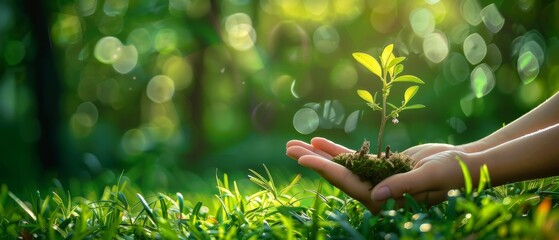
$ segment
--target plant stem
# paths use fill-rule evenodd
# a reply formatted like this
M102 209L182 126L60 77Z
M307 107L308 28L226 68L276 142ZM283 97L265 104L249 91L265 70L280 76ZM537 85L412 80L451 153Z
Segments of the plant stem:
M377 158L379 159L381 158L382 146L382 137L385 125L387 120L386 111L386 103L388 95L388 91L386 81L383 80L382 101L382 109L381 111L382 113L380 125L379 132L377 140Z

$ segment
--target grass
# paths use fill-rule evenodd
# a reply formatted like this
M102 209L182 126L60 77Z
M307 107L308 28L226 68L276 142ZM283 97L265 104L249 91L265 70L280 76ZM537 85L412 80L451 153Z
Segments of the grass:
M474 238L479 239L510 238L524 238L535 239L559 237L559 178L540 179L490 188L489 174L481 174L484 179L476 189L453 190L449 192L448 200L436 206L428 207L408 196L404 208L396 208L394 201L389 201L379 214L373 214L360 204L329 184L319 179L307 179L298 174L287 181L277 181L265 166L262 172L250 170L249 179L252 184L240 186L225 174L216 177L216 194L212 196L187 193L155 193L143 192L122 176L116 185L103 187L99 194L91 190L79 197L59 189L46 193L37 192L32 196L25 198L14 195L5 184L0 188L0 237L10 239L217 239L420 239ZM466 179L470 176L464 171Z

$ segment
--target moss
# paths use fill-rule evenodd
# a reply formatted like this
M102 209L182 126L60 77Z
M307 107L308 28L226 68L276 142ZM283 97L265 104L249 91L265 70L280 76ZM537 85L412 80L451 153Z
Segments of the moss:
M409 156L401 153L391 153L388 146L387 150L380 159L373 155L368 154L369 150L369 142L365 140L360 150L354 153L344 153L337 156L331 160L347 168L360 177L361 180L370 182L374 186L378 184L378 183L392 175L409 171L413 168L413 161Z

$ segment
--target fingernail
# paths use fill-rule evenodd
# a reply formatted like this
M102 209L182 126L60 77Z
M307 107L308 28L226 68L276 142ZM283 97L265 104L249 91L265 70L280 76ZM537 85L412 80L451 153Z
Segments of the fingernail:
M383 201L387 199L391 196L391 192L389 188L386 186L384 186L378 189L378 190L374 192L372 199L375 201Z

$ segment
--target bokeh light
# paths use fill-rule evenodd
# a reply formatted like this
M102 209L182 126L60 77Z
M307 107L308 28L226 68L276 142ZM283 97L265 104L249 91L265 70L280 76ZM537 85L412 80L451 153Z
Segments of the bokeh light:
M471 87L475 96L478 98L480 98L486 95L494 88L495 84L495 78L493 73L491 69L487 64L484 63L479 65L472 71L471 76Z
M450 84L455 85L460 83L464 81L468 78L470 74L470 70L469 65L466 59L462 54L456 53L452 53L445 62L443 71L445 74L447 80Z
M396 24L398 19L396 18L398 17L396 13L397 9L397 1L377 1L379 2L368 1L375 6L371 6L372 10L370 18L370 23L377 32L383 33L387 33L394 30Z
M226 38L229 45L235 49L243 51L249 49L253 47L256 41L256 32L253 27L251 18L247 14L243 13L236 13L227 17L225 21Z
M427 59L434 63L439 63L447 57L449 53L449 44L445 34L438 31L426 34L423 40L423 51Z
M494 33L496 33L500 31L504 25L505 21L505 20L499 11L494 3L491 4L483 8L480 13L481 14L481 18L488 30Z
M193 78L193 70L191 64L184 59L176 56L173 56L166 60L162 67L162 73L170 78L174 81L174 85L176 90L181 90L186 88L192 84Z
M138 59L138 53L135 47L136 46L130 45L132 46L122 46L120 49L118 59L115 60L113 64L113 68L118 72L122 74L125 74L130 72L136 66Z
M164 28L159 30L155 36L154 42L154 46L157 51L163 54L167 54L174 51L176 49L178 41L178 37L176 32L174 29L168 28Z
M302 108L295 113L293 119L293 125L296 131L302 134L309 134L313 132L317 129L319 125L319 121L320 121L317 113L313 109L309 108Z
M146 93L149 99L156 103L163 103L169 101L173 96L175 92L175 86L173 80L167 76L163 75L157 75L152 78L147 85Z
M138 129L131 129L127 131L126 131L122 137L121 144L121 145L125 153L131 155L136 155L140 154L147 149L149 142L148 138L147 137L142 130Z
M482 19L480 14L481 10L481 6L479 4L477 0L466 0L462 2L461 9L462 15L467 22L472 26L476 26L481 23Z
M487 53L487 46L485 40L477 33L473 33L470 35L464 40L463 47L464 54L467 60L473 65L475 65L481 62L485 57Z
M107 36L100 39L96 44L94 50L94 55L97 60L103 63L107 64L111 64L117 61L121 54L122 48L122 44L120 40L116 38L111 36Z
M332 69L330 73L330 80L334 87L338 89L345 90L350 89L354 87L358 80L358 76L357 71L354 64L348 60L339 60L335 66Z
M423 37L428 34L434 31L435 27L435 19L432 13L427 9L423 8L419 8L411 12L409 18L410 23L413 30L415 34L416 34L420 37Z
M97 6L97 0L78 0L77 2L76 0L77 7L80 12L82 16L89 16L95 13Z
M105 0L104 2L103 9L104 13L108 16L115 17L113 16L123 15L125 14L128 8L129 2L129 0Z
M360 115L361 115L361 111L357 110L349 114L345 122L344 128L344 132L346 133L350 133L354 131L356 129Z
M91 102L84 102L77 107L75 115L77 121L81 124L88 127L92 127L96 124L98 120L99 114L97 107Z
M330 53L336 50L338 47L340 39L338 32L334 27L325 25L316 29L313 34L313 39L314 45L316 49L323 53Z
M533 81L538 76L539 72L539 64L535 55L530 51L526 51L519 56L517 64L517 68L520 78L524 84L527 84Z

